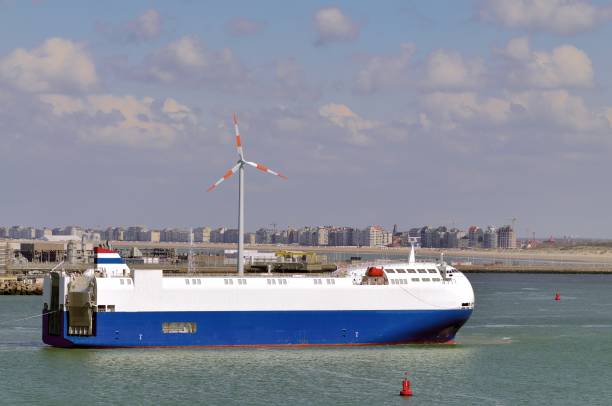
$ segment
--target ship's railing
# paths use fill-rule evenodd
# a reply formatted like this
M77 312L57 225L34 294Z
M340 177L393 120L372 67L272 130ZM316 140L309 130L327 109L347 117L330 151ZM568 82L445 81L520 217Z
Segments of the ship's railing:
M200 273L196 272L192 273L182 273L164 274L164 278L189 278L193 277L204 278L335 278L342 277L342 275L338 275L335 271L328 273L316 273L312 272L304 273L246 273L242 276L240 276L236 273Z

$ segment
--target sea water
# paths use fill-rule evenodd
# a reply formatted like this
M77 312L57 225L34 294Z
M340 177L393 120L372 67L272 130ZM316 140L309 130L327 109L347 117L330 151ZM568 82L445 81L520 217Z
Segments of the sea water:
M314 405L369 405L388 404L413 405L612 405L612 276L593 275L468 274L476 294L476 309L471 319L460 331L454 345L419 345L331 348L214 349L161 349L75 350L50 348L40 342L41 297L18 297L0 296L0 404L80 405L85 404L133 404ZM399 397L401 382L406 372L411 380L414 396L407 399ZM561 301L553 301L556 290L561 293Z

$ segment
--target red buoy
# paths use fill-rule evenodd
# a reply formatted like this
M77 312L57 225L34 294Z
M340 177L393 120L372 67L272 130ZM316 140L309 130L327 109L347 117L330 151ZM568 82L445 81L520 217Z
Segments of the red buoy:
M561 299L560 292L557 291L554 298L555 301L560 301Z
M400 391L400 395L403 396L411 396L414 394L413 393L410 386L410 381L406 378L404 378L402 382L402 390Z

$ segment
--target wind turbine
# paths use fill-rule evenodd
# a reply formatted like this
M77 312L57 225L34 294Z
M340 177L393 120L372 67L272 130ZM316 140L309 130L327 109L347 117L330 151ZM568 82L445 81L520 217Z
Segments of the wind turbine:
M251 166L261 171L286 179L287 177L270 169L266 166L261 164L245 160L243 151L236 112L233 116L237 151L239 156L237 164L225 173L223 177L213 184L207 191L209 192L213 190L220 184L231 177L238 171L239 175L239 202L238 225L238 245L237 268L239 276L244 276L244 231L244 169L245 165Z

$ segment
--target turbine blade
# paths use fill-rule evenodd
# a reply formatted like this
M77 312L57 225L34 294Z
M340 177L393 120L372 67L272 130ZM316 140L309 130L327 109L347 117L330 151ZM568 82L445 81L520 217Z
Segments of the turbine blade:
M286 176L274 171L270 169L266 166L258 163L253 162L245 161L245 163L260 170L261 171L280 177L286 180L288 179Z
M236 113L234 113L233 116L234 125L235 131L236 145L237 149L240 159L243 159L243 149L242 147L240 134L239 132L238 121Z
M239 163L229 170L217 181L214 184L208 188L207 192L209 192L213 190L220 184L227 179L229 179L239 168L241 164Z

